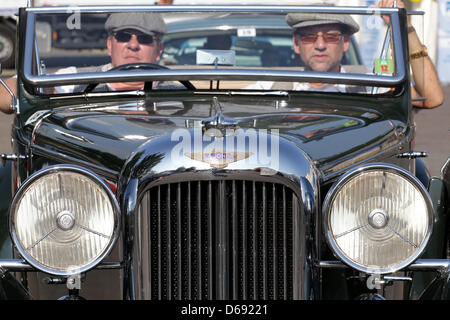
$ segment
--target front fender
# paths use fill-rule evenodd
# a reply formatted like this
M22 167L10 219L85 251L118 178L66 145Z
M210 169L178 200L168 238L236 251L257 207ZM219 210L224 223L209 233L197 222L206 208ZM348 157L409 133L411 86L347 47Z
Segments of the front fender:
M445 246L446 240L447 213L448 207L446 199L446 188L443 181L438 178L433 178L429 181L428 190L433 203L434 213L434 218L433 233L428 243L427 248L421 257L427 259L440 259L445 258L446 244ZM433 274L428 272L415 272L410 294L410 298L415 299L420 299L420 297L424 295L427 290L433 290L431 289L436 280Z
M450 203L450 157L449 157L444 165L441 170L441 176L443 181L446 186L447 190L447 203Z
M423 292L420 298L422 300L450 300L450 269L447 269L447 271L437 276Z
M31 296L17 279L13 277L10 273L0 268L0 300L31 300Z

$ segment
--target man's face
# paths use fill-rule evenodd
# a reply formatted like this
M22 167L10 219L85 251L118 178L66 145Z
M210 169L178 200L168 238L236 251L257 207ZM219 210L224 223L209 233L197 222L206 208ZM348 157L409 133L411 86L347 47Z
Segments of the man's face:
M115 36L108 37L107 44L108 53L111 58L111 60L113 67L130 63L156 63L159 59L162 52L162 44L154 38L152 44L142 43L138 41L137 35L143 34L140 31L126 28L125 33L133 34L127 42L122 39L117 40Z
M343 55L349 48L349 35L343 35L341 30L338 25L331 25L314 26L297 30L293 36L294 52L300 55L306 66L306 69L321 72L339 72L340 61Z

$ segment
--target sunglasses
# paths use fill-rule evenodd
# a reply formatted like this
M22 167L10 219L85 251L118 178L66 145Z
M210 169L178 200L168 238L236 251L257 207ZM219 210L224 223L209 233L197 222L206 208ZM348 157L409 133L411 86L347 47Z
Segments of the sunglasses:
M342 33L323 33L322 36L325 42L328 43L338 43L341 39L343 35ZM318 34L299 34L300 40L301 42L306 43L315 43L317 40L319 36Z
M114 33L113 34L114 38L119 42L126 42L130 41L133 35L133 34L136 35L137 40L140 44L147 45L152 45L155 40L153 35L141 34L137 34L131 32L123 31L119 31Z

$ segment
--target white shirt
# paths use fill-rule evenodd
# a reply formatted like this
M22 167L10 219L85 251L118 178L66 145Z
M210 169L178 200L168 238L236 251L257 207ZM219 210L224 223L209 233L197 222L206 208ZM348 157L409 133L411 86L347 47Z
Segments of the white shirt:
M72 93L74 90L76 85L68 85L64 86L60 86L54 88L57 93ZM57 70L54 74L71 74L79 72L75 66L69 66L71 67L62 68ZM112 67L111 63L109 63L102 66L100 71L103 72L110 70ZM111 91L115 91L114 87L113 89L109 84L107 84L109 88Z
M292 85L292 91L309 91L332 92L337 92L346 93L348 85L342 84L333 84L325 83L320 86L312 86L307 82L294 82ZM246 89L255 90L271 90L271 89L275 82L273 81L259 81L255 83L244 88ZM341 69L341 73L346 73L345 69L342 65ZM364 91L368 92L366 87Z
M320 86L316 87L310 85L310 83L306 83L294 82L293 85L292 90L297 91L311 91L334 92L339 92L346 93L346 85L342 84L324 84ZM244 88L246 89L261 90L271 90L271 89L275 82L271 81L259 81L255 83Z

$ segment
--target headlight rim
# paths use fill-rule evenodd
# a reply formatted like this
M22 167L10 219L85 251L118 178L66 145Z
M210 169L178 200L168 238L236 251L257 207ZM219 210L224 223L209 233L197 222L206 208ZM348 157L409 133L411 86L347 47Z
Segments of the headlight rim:
M69 276L86 272L94 268L108 256L119 238L120 226L120 208L115 195L108 185L99 175L88 169L77 165L61 164L57 164L46 167L37 171L30 176L21 184L13 198L10 207L8 216L9 222L9 230L10 236L17 251L22 258L33 267L42 272L58 276ZM113 209L114 223L111 239L105 250L93 261L80 268L67 271L56 270L42 265L38 262L30 255L26 251L22 246L16 232L15 224L13 215L16 210L17 206L25 193L32 184L41 178L47 175L63 171L72 172L80 174L88 178L105 191Z
M336 181L333 184L327 193L323 203L322 212L322 222L323 232L327 243L335 256L345 264L356 270L369 274L389 274L403 269L411 264L423 254L431 237L434 221L434 208L429 194L418 178L408 171L398 166L391 164L377 162L362 165L350 170L344 174ZM364 267L350 260L341 250L334 239L329 227L330 206L338 193L349 180L363 172L374 171L376 170L384 170L388 172L392 172L399 175L414 185L423 197L428 211L428 231L421 244L417 249L415 253L403 262L398 264L394 267L382 269L377 269L369 267Z

